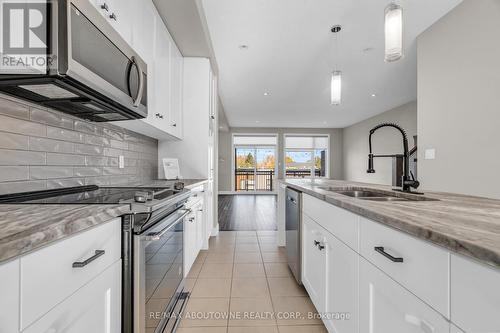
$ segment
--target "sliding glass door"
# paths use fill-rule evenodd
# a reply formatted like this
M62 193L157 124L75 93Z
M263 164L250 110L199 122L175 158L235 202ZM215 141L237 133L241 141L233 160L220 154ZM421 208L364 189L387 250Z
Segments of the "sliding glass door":
M275 147L255 146L235 146L235 191L273 191L275 187L276 150Z

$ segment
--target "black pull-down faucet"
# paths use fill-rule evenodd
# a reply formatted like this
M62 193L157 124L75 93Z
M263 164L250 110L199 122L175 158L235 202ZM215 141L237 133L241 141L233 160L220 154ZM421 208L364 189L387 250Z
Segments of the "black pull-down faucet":
M373 158L378 157L395 157L399 155L374 155L372 152L372 136L374 132L383 127L392 127L398 130L402 134L403 140L403 158L404 162L403 169L404 169L401 183L403 192L411 192L411 188L417 188L421 184L416 180L414 178L412 173L410 179L409 160L410 156L408 146L408 141L406 133L403 128L396 124L392 123L383 123L376 126L370 130L369 141L369 145L368 166L367 173L375 173L373 165Z

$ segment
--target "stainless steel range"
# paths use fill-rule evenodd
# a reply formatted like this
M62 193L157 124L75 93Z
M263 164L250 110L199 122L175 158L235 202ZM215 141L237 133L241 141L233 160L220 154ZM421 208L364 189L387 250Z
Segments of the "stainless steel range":
M190 195L190 191L182 189L154 187L147 188L82 186L78 187L4 195L0 196L0 203L41 204L130 204L130 213L122 216L122 333L143 333L151 331L155 333L174 332L177 327L179 317L189 296L184 290L183 251L183 221L190 211L184 207Z

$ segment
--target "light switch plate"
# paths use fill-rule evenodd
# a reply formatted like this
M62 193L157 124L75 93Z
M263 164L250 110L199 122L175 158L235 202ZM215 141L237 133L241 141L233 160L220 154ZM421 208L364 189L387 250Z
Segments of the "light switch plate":
M425 150L425 154L424 158L427 160L431 160L435 159L435 149L433 148L431 149L427 149Z
M119 168L122 169L124 168L124 157L125 156L121 155L119 157Z

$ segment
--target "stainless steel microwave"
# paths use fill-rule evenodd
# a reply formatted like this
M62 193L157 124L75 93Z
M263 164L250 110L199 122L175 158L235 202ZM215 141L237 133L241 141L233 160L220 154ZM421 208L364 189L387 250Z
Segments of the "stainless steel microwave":
M141 58L110 24L107 20L89 0L53 0L43 3L46 13L44 21L46 35L45 54L50 60L40 74L0 73L0 92L8 94L82 118L97 122L127 120L147 117L147 65Z

